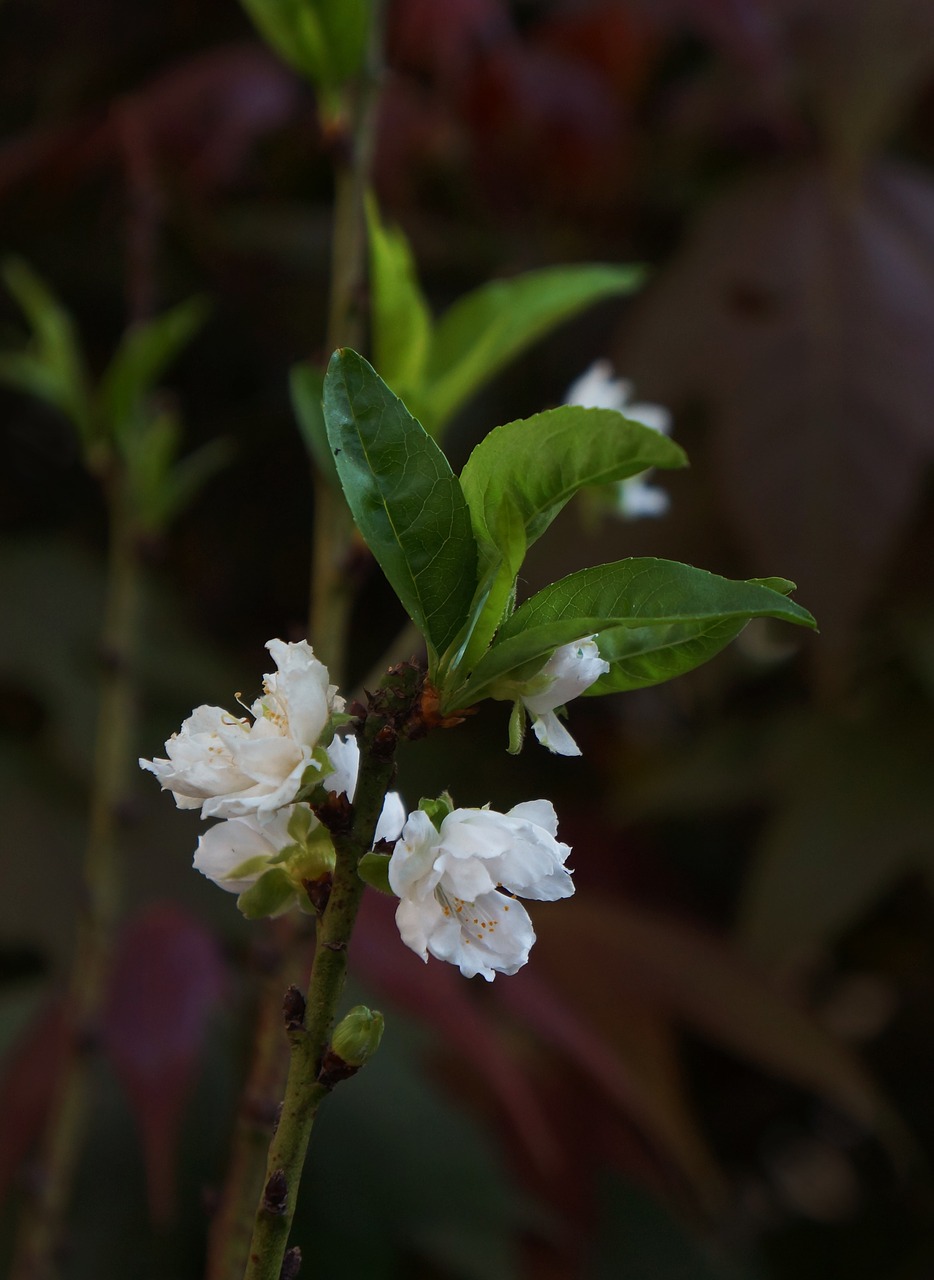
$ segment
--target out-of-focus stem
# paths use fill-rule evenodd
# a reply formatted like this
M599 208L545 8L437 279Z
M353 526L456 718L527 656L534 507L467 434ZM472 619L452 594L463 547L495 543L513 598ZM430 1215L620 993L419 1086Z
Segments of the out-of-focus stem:
M51 1280L58 1272L58 1257L74 1174L85 1132L92 1056L97 1043L121 885L118 845L119 809L127 794L134 736L136 655L139 607L139 566L134 528L118 482L110 491L110 539L105 608L101 639L102 669L87 844L83 876L83 896L74 961L67 987L66 1016L69 1030L68 1045L45 1128L31 1201L25 1205L10 1280Z
M382 31L382 2L373 0L368 61L353 92L349 123L342 135L333 139L334 169L334 205L331 262L331 289L326 341L328 352L347 345L362 351L366 344L366 296L367 254L365 198L370 176L381 63ZM336 684L343 684L350 616L353 603L354 576L350 571L353 525L346 501L317 470L314 477L314 518L309 637Z

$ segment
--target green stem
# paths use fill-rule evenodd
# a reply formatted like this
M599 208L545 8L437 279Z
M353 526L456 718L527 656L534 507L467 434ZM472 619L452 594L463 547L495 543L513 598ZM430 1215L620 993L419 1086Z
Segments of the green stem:
M110 536L106 602L101 636L102 672L88 832L84 869L84 901L66 999L69 1035L42 1141L34 1197L26 1207L18 1238L10 1280L49 1280L58 1273L58 1257L73 1178L86 1127L93 1047L98 1039L100 1016L105 995L120 889L120 870L118 844L119 808L127 793L134 735L135 661L139 606L139 569L134 528L118 484L110 495Z
M329 1090L316 1079L329 1039L346 974L348 945L365 886L356 871L360 859L370 848L393 769L392 755L383 746L379 736L387 723L379 715L368 716L361 741L361 762L349 833L334 836L337 859L329 901L319 921L315 957L307 994L304 1028L290 1033L291 1059L282 1110L268 1156L263 1187L256 1214L244 1280L278 1280L296 1206L302 1169L318 1106Z

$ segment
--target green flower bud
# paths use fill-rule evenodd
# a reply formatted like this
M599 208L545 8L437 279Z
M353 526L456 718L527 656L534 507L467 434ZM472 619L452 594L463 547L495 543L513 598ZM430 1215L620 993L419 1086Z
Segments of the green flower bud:
M319 1082L329 1088L356 1073L376 1050L382 1038L384 1023L384 1015L359 1004L349 1011L335 1029L329 1046L324 1055L318 1077Z

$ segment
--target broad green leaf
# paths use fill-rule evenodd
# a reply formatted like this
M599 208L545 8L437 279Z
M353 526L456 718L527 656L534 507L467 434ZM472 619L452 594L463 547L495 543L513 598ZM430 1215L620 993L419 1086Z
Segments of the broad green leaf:
M97 408L99 419L106 427L109 437L117 441L123 450L135 424L140 406L147 395L152 391L162 374L203 324L207 311L205 300L194 298L151 320L127 330L102 377L98 391Z
M322 473L336 488L341 487L327 435L324 418L323 403L324 374L309 362L300 362L291 367L289 375L290 398L303 442L314 463Z
M652 467L675 468L688 463L683 450L661 434L612 410L564 406L495 428L475 447L460 477L480 552L480 575L487 598L473 630L463 662L469 668L487 648L503 616L504 609L529 545L539 538L570 498L583 487L622 480Z
M70 316L39 277L20 259L9 259L3 265L3 279L9 291L19 304L33 331L32 348L22 353L5 355L0 363L0 378L47 401L66 415L75 425L84 444L91 442L92 418L83 357Z
M408 241L400 229L388 226L381 221L375 199L371 196L366 203L369 235L372 312L372 332L374 363L387 383L408 400L409 392L420 388L431 339L432 322L428 306L419 284L415 264Z
M632 292L641 283L645 272L638 266L587 265L550 268L488 283L459 300L444 315L436 326L426 371L424 405L427 428L435 435L456 410L506 365L544 334L603 298Z
M571 497L583 487L625 479L651 467L674 468L688 465L685 453L675 442L614 410L563 406L494 428L473 450L460 477L479 544L490 543L508 557L508 547L500 546L496 530L502 505L507 504L519 512L529 546L540 536Z
M655 631L676 626L707 628L737 625L737 630L752 617L767 616L814 628L814 619L805 609L758 581L733 581L680 563L654 559L630 559L581 571L547 587L524 603L502 626L495 643L460 689L453 682L444 700L445 709L466 706L486 695L491 684L506 677L514 679L530 675L555 648L585 636L623 629L643 633L641 644L651 645ZM663 662L657 680L671 678ZM635 652L626 653L626 660L634 661L640 641L636 639ZM692 651L689 645L684 654L690 659ZM640 684L657 682L642 678Z
M445 651L463 626L475 591L477 552L466 502L458 480L440 449L363 358L347 348L332 356L324 386L324 415L340 481L358 527L414 623L425 635L433 661Z

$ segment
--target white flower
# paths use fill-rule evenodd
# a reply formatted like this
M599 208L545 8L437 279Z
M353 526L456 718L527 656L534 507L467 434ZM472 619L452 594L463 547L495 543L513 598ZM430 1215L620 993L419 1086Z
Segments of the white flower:
M638 422L665 436L671 433L672 420L670 412L663 406L646 402L629 402L634 388L629 380L613 377L612 365L606 360L597 360L567 390L565 400L566 404L589 408L613 409L623 413L627 419ZM663 515L669 508L669 497L664 490L646 483L644 476L634 476L617 483L617 512L627 518Z
M221 821L209 828L199 839L193 862L195 869L226 891L239 894L252 886L284 848L293 842L287 828L295 807L289 806L263 818L249 816Z
M221 821L211 827L200 837L194 858L194 867L221 888L239 894L251 887L272 865L281 865L293 880L298 893L304 878L314 877L333 867L333 848L327 830L316 818L307 804L287 805L269 814L250 814ZM322 780L326 788L353 797L359 764L359 748L356 740L334 738L327 754L339 767ZM405 809L399 793L391 792L386 795L373 842L398 840L406 819ZM284 859L280 856L288 847L291 853Z
M404 943L427 961L428 955L456 964L467 978L480 974L490 982L497 972L512 974L526 963L535 935L527 912L513 894L536 900L553 900L570 896L575 889L565 863L571 849L557 840L557 818L552 803L542 800L518 804L505 815L488 809L456 809L446 815L438 830L424 810L410 814L389 862L389 884L400 900L395 917Z
M610 664L601 657L593 636L557 648L538 674L519 691L519 699L532 717L532 729L539 742L554 753L567 756L581 755L579 748L556 714L556 710L583 692L601 676L610 670Z
M164 788L173 792L178 808L200 808L202 817L230 818L268 815L294 800L306 767L322 767L312 754L333 713L343 710L343 700L329 683L327 670L305 641L292 644L272 639L267 645L278 670L264 677L264 694L250 706L251 718L234 716L218 707L199 706L165 745L168 759L140 760L141 767L154 773Z

